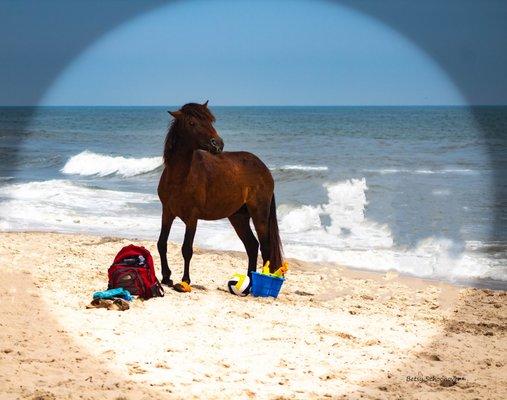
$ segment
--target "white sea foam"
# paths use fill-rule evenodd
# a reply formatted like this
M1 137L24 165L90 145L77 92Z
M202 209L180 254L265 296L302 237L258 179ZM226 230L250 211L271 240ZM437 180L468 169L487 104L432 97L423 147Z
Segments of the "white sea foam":
M111 156L99 154L88 151L84 151L76 155L72 156L60 171L65 174L72 174L84 176L99 176L101 177L116 174L123 177L130 177L150 172L160 167L163 162L161 157L128 158L120 156Z
M34 229L68 231L107 232L113 234L116 229L121 228L119 232L125 232L129 227L134 228L137 222L149 220L149 216L141 216L136 209L137 205L158 201L157 197L145 194L104 190L77 185L65 180L51 180L40 182L31 182L0 187L0 217L3 229Z
M497 267L492 259L465 251L464 247L447 238L428 237L422 240L413 248L402 248L395 245L392 233L387 225L379 224L366 218L364 213L367 202L366 193L368 189L364 177L326 185L328 193L328 203L315 206L306 205L288 210L280 208L280 225L285 245L286 255L309 261L318 261L333 262L358 268L382 271L395 270L417 276L450 279L492 278L507 281L507 270ZM331 222L327 225L321 223L325 216Z
M329 167L325 166L320 166L300 165L284 165L278 167L272 168L275 170L288 171L292 170L307 171L327 171Z
M477 243L461 246L447 238L426 237L413 248L402 248L395 245L392 233L388 226L368 219L365 215L368 187L363 177L325 185L329 199L326 203L314 206L304 205L297 207L282 205L278 208L280 229L287 256L305 260L331 262L358 268L382 271L395 270L417 276L450 279L490 278L507 281L507 271L486 255L475 250L482 245ZM156 195L99 189L80 185L66 180L53 180L0 186L0 230L54 230L68 232L81 232L156 239L160 226L160 206ZM243 250L243 246L226 219L218 222L200 221L196 237L196 246L220 249ZM171 231L171 240L182 241L185 226L177 219Z
M321 226L320 214L322 213L322 207L304 206L292 209L286 213L280 221L280 229L286 233L300 233L320 228Z

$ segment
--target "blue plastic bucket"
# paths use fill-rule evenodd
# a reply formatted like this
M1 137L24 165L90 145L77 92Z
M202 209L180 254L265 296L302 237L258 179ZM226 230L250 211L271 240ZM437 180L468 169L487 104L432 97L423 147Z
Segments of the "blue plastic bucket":
M279 293L284 280L283 278L275 277L258 273L256 272L252 272L252 283L251 292L253 296L260 297L272 297L276 298Z

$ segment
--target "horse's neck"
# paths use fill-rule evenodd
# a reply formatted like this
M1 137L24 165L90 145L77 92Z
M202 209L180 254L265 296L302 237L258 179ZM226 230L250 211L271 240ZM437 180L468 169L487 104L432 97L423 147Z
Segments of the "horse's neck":
M167 166L170 180L175 183L180 183L185 180L189 173L192 161L193 155L193 150L180 146L175 146L175 148L171 151L167 160Z

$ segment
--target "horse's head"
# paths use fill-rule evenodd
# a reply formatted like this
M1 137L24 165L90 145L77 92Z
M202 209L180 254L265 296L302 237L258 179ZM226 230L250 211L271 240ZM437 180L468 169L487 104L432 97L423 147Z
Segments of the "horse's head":
M215 122L215 118L207 106L208 100L204 104L192 103L186 104L177 111L168 111L174 119L170 129L173 133L173 140L181 141L194 150L200 149L208 151L214 154L218 154L223 150L224 142L213 126L213 122Z

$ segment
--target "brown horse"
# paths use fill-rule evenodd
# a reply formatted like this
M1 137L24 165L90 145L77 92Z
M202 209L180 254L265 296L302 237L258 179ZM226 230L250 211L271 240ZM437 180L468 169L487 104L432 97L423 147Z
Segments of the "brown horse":
M259 242L263 263L269 260L272 271L282 264L282 248L277 224L273 177L264 163L256 156L247 152L222 152L224 144L212 125L215 119L206 104L191 103L184 105L179 111L169 112L174 118L166 137L164 152L164 167L158 187L158 194L162 204L162 224L158 244L162 270L162 283L172 287L171 273L167 260L167 241L173 220L178 217L185 223L186 228L182 250L184 261L184 271L182 282L190 283L189 265L193 252L193 242L198 219L213 220L228 218L245 247L248 257L248 274L256 270ZM250 227L250 218L252 219L258 238L256 239ZM173 287L180 291L184 290L180 283Z

